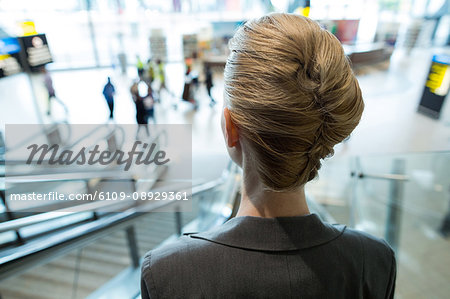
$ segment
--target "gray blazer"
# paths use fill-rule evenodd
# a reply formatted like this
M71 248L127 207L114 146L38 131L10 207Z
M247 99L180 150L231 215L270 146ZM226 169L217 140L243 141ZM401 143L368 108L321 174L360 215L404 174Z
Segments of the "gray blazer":
M396 267L394 252L384 241L341 225L324 224L316 214L306 216L274 218L244 217L233 218L224 224L204 233L187 234L174 243L149 252L144 259L141 277L141 295L143 299L150 298L346 298L393 298L395 285Z

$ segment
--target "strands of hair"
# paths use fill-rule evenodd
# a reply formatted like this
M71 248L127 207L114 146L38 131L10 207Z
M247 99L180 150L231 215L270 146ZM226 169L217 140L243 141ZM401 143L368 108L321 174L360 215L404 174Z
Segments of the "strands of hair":
M295 15L274 13L246 23L239 29L230 43L231 52L225 68L225 101L230 110L231 118L239 129L250 152L249 159L245 164L256 169L261 180L269 190L276 191L294 190L316 177L321 166L321 159L334 155L333 147L350 135L360 120L364 107L361 91L340 43L333 35L308 18Z

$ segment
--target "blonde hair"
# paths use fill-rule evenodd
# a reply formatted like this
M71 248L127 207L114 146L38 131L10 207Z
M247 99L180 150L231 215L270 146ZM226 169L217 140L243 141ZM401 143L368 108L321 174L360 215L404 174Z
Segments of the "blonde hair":
M245 23L236 33L230 42L230 54L227 61L224 75L226 104L230 110L230 114L250 152L249 162L267 188L274 191L294 190L317 176L323 158L334 155L333 147L350 135L359 122L364 108L361 91L340 43L331 33L323 29L314 21L298 15L274 13Z

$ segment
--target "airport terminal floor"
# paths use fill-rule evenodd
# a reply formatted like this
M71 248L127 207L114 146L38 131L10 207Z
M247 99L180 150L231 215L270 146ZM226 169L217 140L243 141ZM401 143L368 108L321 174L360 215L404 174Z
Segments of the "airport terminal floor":
M448 281L450 277L450 240L438 231L447 213L450 157L448 152L450 137L450 116L448 103L440 120L434 120L416 112L431 56L437 49L416 49L408 55L401 49L394 53L389 66L365 68L358 77L363 92L366 108L361 124L348 141L338 147L334 158L325 162L318 178L307 186L308 196L318 204L324 212L337 222L344 223L383 237L388 224L387 213L391 207L392 187L395 181L371 179L370 175L386 175L395 170L395 161L403 161L403 172L408 178L408 182L401 182L403 188L396 240L399 269L397 283L397 298L445 298L450 292ZM110 68L80 70L57 71L52 73L54 84L60 98L68 108L68 115L55 104L51 116L45 114L46 100L44 91L37 89L37 101L40 108L40 116L36 112L29 86L38 86L35 82L31 84L26 75L19 75L0 81L1 121L5 124L50 122L54 119L66 119L69 123L84 124L103 124L109 121L109 112L101 91L107 77L110 76L116 87L114 122L126 124L135 122L135 109L128 90L136 69L130 66L126 75ZM182 90L181 64L167 64L167 87L170 92L162 91L160 101L155 104L155 123L192 124L193 180L207 181L219 178L222 170L226 167L227 156L220 127L223 96L223 79L221 73L214 73L215 84L211 93L218 103L212 107L203 85L199 86L196 96L199 103L198 109L180 99ZM82 261L77 295L84 296L96 286L107 281L103 271L109 272L107 278L127 264L127 257L123 263L117 255L128 255L119 249L125 242L125 238L117 232L82 249L83 256L80 260L81 249L13 278L4 280L0 285L0 290L5 298L15 298L16 294L27 296L25 288L33 292L44 292L43 285L56 283L66 286L72 284L76 261ZM107 269L99 260L106 259L104 251L115 255L114 270ZM166 221L164 213L156 213L140 221ZM155 243L142 243L138 251L142 254L158 242L151 240ZM368 178L360 179L351 176L351 172L368 173ZM169 232L160 232L161 226L157 226L156 234L171 236ZM98 268L82 259L99 264ZM92 278L96 273L103 278ZM62 284L60 275L65 276ZM82 267L92 267L91 271Z
M65 8L48 13L63 23L66 16L72 21L94 17L87 23L68 22L66 30L56 30L47 35L50 49L57 35L69 43L66 31L73 29L73 41L83 35L89 47L76 43L65 51L61 41L46 72L25 70L0 78L0 279L0 299L89 298L140 299L140 275L144 255L150 250L175 241L181 234L208 230L236 216L241 196L243 172L229 157L221 126L224 104L224 67L227 50L209 60L212 84L209 96L204 56L186 58L185 50L195 38L183 31L192 23L195 30L208 23L208 34L200 32L197 47L205 47L200 38L213 32L222 36L210 44L226 45L230 28L234 32L237 19L264 14L266 2L274 9L283 1L222 1L173 1L173 13L155 13L156 1L126 1L128 12L150 2L149 8L129 22L120 10L109 15L100 13L109 1L93 1L96 5L91 16L85 11L79 14ZM390 25L377 27L386 37L382 48L378 42L375 50L352 50L377 61L360 63L357 55L349 57L361 88L365 107L360 123L349 137L335 147L334 156L323 161L318 177L305 185L306 198L310 211L329 223L340 223L386 240L395 252L397 263L395 299L450 298L450 106L447 87L438 119L418 110L431 74L430 67L437 54L450 55L450 46L429 41L409 45L405 42L389 43L389 32L396 26ZM123 163L101 163L101 158L82 165L66 163L74 151L99 150L124 156L141 153L138 160L148 151L153 163L132 165L130 169ZM22 147L31 143L56 144L70 156L64 160L62 154L56 162L41 155L40 162L25 163ZM161 88L161 70L153 58L154 80L148 85L149 68L145 61L158 49L150 45L160 42L162 32L169 36L163 47L169 56L163 65L165 88ZM48 198L76 194L84 196L89 200L41 201L28 205L11 199L13 194L46 194ZM118 56L114 47L107 43L109 38L121 41L127 59L108 59ZM196 3L206 3L218 11L190 16ZM113 97L114 109L111 116L107 87L108 77L114 88ZM80 61L94 61L91 47L96 41L100 55L95 63L76 65ZM158 165L156 156L165 151L173 163ZM384 3L402 3L404 11L422 1L380 1ZM98 36L87 42L88 30L95 27ZM42 13L39 20L44 27L53 24ZM161 23L146 24L146 19L155 16L161 18ZM441 81L450 86L450 66ZM324 14L319 17L333 29L328 22L334 18ZM140 115L139 109L145 109L149 124ZM231 10L232 23L221 10ZM310 1L285 1L298 6ZM244 13L232 11L240 2ZM342 9L357 2L342 1ZM226 21L210 26L216 17ZM16 9L12 1L7 1L11 10ZM425 40L432 30L424 31ZM0 21L0 39L4 24ZM359 18L363 20L368 14L361 13ZM8 15L0 8L1 17ZM172 8L163 4L161 10ZM365 1L369 6L377 1ZM371 26L361 21L361 27ZM167 31L154 30L159 26Z

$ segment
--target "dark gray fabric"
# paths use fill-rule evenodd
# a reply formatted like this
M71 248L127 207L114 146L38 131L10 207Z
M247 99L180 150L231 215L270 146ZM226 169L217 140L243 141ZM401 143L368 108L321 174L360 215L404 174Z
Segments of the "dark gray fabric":
M341 225L331 225L322 222L316 214L306 216L273 218L245 217L234 218L208 232L189 234L182 237L176 242L149 252L144 259L141 278L141 295L143 299L150 298L347 298L393 298L395 285L396 267L394 252L385 242L367 234L347 228Z

